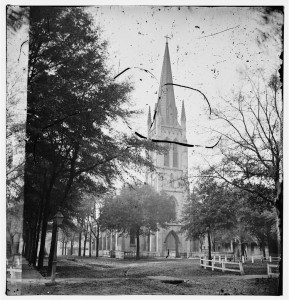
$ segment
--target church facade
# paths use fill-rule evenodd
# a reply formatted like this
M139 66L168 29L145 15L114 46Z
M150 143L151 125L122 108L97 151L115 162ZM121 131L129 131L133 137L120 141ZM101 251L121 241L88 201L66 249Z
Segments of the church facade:
M165 229L161 228L156 232L152 233L148 236L144 236L140 238L140 253L146 256L162 256L175 257L186 256L190 252L198 252L200 243L186 240L185 234L180 232L181 226L181 217L184 204L188 196L189 191L187 182L188 168L188 149L186 147L171 143L166 143L167 151L165 154L150 153L156 168L155 172L146 174L146 183L155 188L158 192L164 191L175 201L176 215L176 220L170 224ZM147 124L148 130L148 137L152 138L186 143L186 117L185 108L183 102L180 119L178 117L178 113L175 102L174 89L172 85L164 85L167 83L173 83L168 42L166 42L162 68L158 98L155 109L157 113L153 121L149 108ZM121 236L117 233L102 232L100 235L99 252L100 256L108 256L110 251L132 252L136 251L136 239L132 236Z
M165 144L168 151L164 154L151 153L152 158L156 169L155 173L147 174L146 179L147 183L154 187L158 192L163 191L174 199L176 211L176 220L170 224L168 228L159 230L152 241L152 249L161 256L168 256L177 257L191 251L191 243L187 241L185 235L180 232L181 226L181 217L184 204L188 196L189 189L187 184L188 166L188 149L186 147L171 143ZM173 83L168 43L166 42L162 68L158 98L155 109L156 113L155 119L151 121L151 112L149 111L147 124L148 128L148 137L156 139L181 142L186 143L186 117L184 103L182 103L181 117L179 121L175 100L173 85L164 85L168 83Z

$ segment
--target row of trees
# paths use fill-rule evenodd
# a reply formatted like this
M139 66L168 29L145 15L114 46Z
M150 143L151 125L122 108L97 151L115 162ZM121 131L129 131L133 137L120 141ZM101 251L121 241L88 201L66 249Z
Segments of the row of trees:
M257 202L255 197L250 193L231 186L227 183L211 177L208 170L203 172L201 177L197 181L194 191L190 196L184 210L183 223L184 223L183 230L187 233L188 237L193 239L208 240L208 251L209 259L211 259L212 245L219 244L224 245L231 241L236 242L241 255L245 255L245 245L256 241L262 250L265 258L265 246L269 245L269 252L273 253L277 253L277 233L275 225L275 218L272 212L272 208L264 203L261 204Z
M145 150L149 151L157 149L152 143L140 140L129 135L116 133L111 124L120 119L127 119L136 112L128 109L129 93L133 88L127 83L115 83L106 66L106 42L101 39L98 28L94 26L92 18L83 8L69 7L30 7L29 56L26 139L23 237L24 243L24 254L31 264L36 265L38 255L38 267L42 269L45 252L46 235L56 211L61 211L64 216L63 230L86 226L92 205L87 208L88 198L93 197L92 202L107 191L113 184L114 180L128 174L128 169L145 167L153 170L152 162L145 155ZM53 228L50 252L49 268L52 263L56 227Z

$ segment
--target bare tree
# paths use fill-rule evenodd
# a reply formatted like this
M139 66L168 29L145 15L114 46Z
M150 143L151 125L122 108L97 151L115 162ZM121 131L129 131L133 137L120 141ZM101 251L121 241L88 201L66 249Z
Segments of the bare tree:
M267 81L259 69L255 77L245 74L245 83L242 89L229 100L223 98L226 107L215 109L213 113L222 126L221 129L213 130L223 136L222 140L221 151L223 158L221 162L214 165L210 163L212 176L216 176L233 185L254 194L259 200L272 208L276 215L276 228L277 234L280 240L280 233L279 229L280 221L280 201L278 201L278 191L283 180L283 108L282 87L277 73L272 75Z

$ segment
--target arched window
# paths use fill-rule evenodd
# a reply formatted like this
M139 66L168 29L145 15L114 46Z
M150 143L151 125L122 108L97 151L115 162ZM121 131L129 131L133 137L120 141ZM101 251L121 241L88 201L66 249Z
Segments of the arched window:
M169 166L169 162L170 158L169 160L170 154L170 148L169 143L166 147L166 152L164 154L164 166ZM167 138L166 139L167 141Z
M177 145L175 144L173 144L173 167L178 167L178 152Z

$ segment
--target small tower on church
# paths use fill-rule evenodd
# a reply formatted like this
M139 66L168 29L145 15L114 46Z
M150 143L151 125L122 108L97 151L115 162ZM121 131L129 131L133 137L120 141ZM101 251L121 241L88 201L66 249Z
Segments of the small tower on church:
M186 116L185 112L184 101L182 101L182 105L181 118L181 125L182 129L186 132Z
M150 128L152 123L151 112L150 105L149 108L148 117L147 121L148 135L149 135Z

